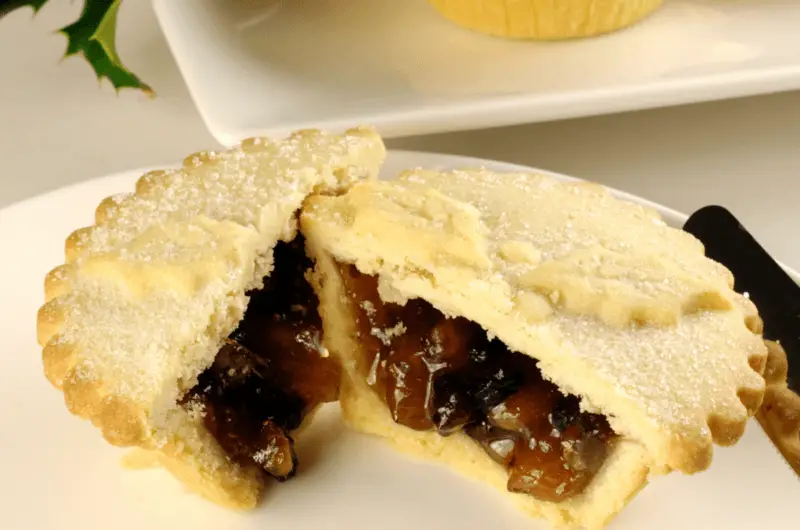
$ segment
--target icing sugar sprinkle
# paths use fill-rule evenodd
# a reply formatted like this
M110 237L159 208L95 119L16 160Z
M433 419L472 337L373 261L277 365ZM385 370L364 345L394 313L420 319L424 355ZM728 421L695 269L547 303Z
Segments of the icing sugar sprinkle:
M568 182L530 173L496 173L480 169L443 172L418 169L403 174L396 181L366 184L371 194L350 194L331 200L330 212L320 211L315 216L345 231L354 224L334 220L333 211L346 212L351 218L363 210L366 218L392 212L381 220L406 229L409 238L419 234L430 247L402 253L393 241L380 242L378 230L363 234L364 260L372 259L396 290L432 290L448 310L476 321L519 350L525 345L539 360L543 375L582 400L593 412L602 411L611 416L612 427L622 434L664 445L654 449L665 454L668 436L707 441L711 416L737 424L748 416L736 392L744 388L763 389L763 379L749 367L748 358L765 356L764 340L747 329L741 297L730 288L731 274L724 267L706 258L701 244L689 234L670 227L650 208L614 198L606 188L588 183ZM592 378L591 395L582 395L574 374ZM460 289L470 295L462 298L452 293ZM541 303L517 304L534 299ZM385 330L376 330L387 341ZM329 249L337 255L336 242Z
M70 268L71 292L56 300L66 311L58 342L71 345L75 368L69 376L72 380L103 381L104 393L129 397L156 416L158 407L171 407L187 385L194 384L199 373L212 362L223 337L227 336L241 317L247 302L244 291L270 269L271 245L285 233L305 197L319 187L335 190L366 174L376 174L386 152L375 132L362 129L339 135L304 132L278 142L261 139L243 142L242 146L217 153L202 153L188 159L183 168L149 173L141 178L135 194L114 195L110 216L96 226L81 232L74 246ZM192 231L198 221L212 236L206 237ZM318 337L302 337L315 344Z

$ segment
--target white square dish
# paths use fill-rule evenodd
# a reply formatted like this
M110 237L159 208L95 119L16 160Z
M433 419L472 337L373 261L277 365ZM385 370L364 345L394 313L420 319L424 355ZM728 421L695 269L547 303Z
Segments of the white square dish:
M794 0L668 0L661 10L630 29L592 39L548 43L522 42L493 38L461 29L440 17L425 0L248 0L153 0L157 16L198 109L213 135L225 146L254 135L281 136L295 129L311 126L337 130L354 123L374 124L385 137L534 122L757 94L800 88L800 3Z

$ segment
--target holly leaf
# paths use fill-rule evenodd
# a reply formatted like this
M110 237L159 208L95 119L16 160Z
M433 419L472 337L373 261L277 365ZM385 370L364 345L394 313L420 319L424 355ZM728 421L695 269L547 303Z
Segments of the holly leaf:
M117 90L127 87L139 89L152 97L153 89L125 67L120 60L116 48L116 32L117 16L121 0L84 0L83 10L78 20L58 31L65 35L68 40L65 57L82 54L91 65L99 79L107 78ZM42 4L42 0L31 0Z
M32 8L35 14L48 0L0 0L0 18L5 15L21 7L27 6Z
M127 87L138 89L151 96L154 94L151 88L122 64L116 49L116 32L117 16L121 0L84 0L83 10L78 20L59 30L68 39L65 57L80 54L89 62L99 79L107 78L117 90ZM49 0L0 0L0 18L21 7L31 7L36 14Z

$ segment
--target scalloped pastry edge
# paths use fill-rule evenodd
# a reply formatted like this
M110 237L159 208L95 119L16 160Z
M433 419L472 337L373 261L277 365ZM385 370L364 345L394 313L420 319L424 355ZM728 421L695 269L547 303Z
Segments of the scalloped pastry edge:
M763 403L756 415L758 422L795 472L800 476L800 396L787 387L788 360L785 352L781 345L775 342L766 340L768 354L764 376L766 383L766 389Z
M232 462L197 419L184 412L179 412L173 423L188 434L194 446L187 449L187 440L154 440L145 410L131 399L109 393L102 380L89 381L82 378L77 360L80 345L67 342L61 333L66 317L66 298L72 290L76 267L74 263L82 254L90 233L113 217L121 197L144 196L160 182L172 174L172 170L153 170L139 176L133 193L126 192L107 197L100 201L95 210L95 225L75 229L64 241L65 262L48 272L43 282L45 302L38 310L36 328L37 340L42 349L43 374L55 388L61 391L68 411L78 417L88 420L100 430L105 440L111 445L139 449L146 452L188 488L214 502L232 509L250 509L255 507L264 490L264 481L254 467L244 467ZM374 128L357 126L338 135L363 137L375 142L375 155L380 166L385 156L385 147ZM197 167L213 159L213 152L203 151L185 157L182 165L186 168ZM262 138L249 138L227 151L251 149L262 142ZM307 129L294 132L285 139L324 134L321 130ZM233 330L243 314L233 315L228 310L229 328ZM310 413L297 431L304 429L315 414ZM345 166L333 169L335 174L357 168ZM277 240L269 245L269 255ZM377 160L367 160L371 164Z

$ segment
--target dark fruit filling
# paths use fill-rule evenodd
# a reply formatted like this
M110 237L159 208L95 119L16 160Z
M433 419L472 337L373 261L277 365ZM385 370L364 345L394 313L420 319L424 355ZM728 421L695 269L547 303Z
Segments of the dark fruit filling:
M384 304L379 297L376 278L359 273L354 266L341 265L340 269L348 294L355 303L359 337L368 358L359 360L361 372L370 386L383 398L396 422L416 430L435 430L444 437L460 430L477 441L491 457L509 470L508 490L525 493L546 501L559 502L581 492L600 468L615 435L603 416L581 412L578 398L561 393L554 384L543 379L536 360L510 350L497 339L490 340L480 326L462 318L447 318L424 300L411 300L404 305Z
M203 405L205 425L232 459L245 465L254 463L267 474L281 481L293 476L298 464L290 433L301 425L303 418L320 404L338 399L340 368L321 346L322 327L315 293L304 277L305 271L311 267L311 262L306 256L302 236L289 243L280 243L275 247L273 273L264 279L264 288L249 293L250 301L243 319L219 352L212 366L199 376L198 383L184 398L184 405Z

